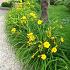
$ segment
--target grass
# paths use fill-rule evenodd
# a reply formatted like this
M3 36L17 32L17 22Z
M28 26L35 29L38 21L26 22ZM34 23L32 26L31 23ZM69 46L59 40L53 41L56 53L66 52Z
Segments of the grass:
M70 55L69 57L70 51L69 52L70 48L70 35L69 37L70 31L69 33L70 29L70 19L69 21L70 17L70 14L68 10L65 6L61 5L57 5L59 6L50 6L48 9L48 13L49 23L50 21L49 25L56 27L56 29L54 31L55 35L58 33L64 37L64 44L62 44L60 48L61 48L60 51L62 51L57 54L59 55L54 56L56 55L51 56L53 55L49 56L50 58L49 57L48 61L44 61L40 62L42 61L38 59L36 61L36 57L34 60L30 61L31 59L30 55L31 56L32 55L31 52L33 52L33 49L36 53L35 48L32 48L33 46L29 48L28 47L24 47L27 45L26 40L27 42L26 35L26 31L27 33L26 29L24 30L23 31L23 26L21 26L19 20L21 16L30 12L31 11L30 9L26 11L26 10L22 12L23 11L19 12L14 10L12 12L10 11L9 17L8 17L6 26L7 26L8 39L9 38L11 44L12 44L15 49L16 53L16 57L17 55L21 61L22 58L22 63L24 60L24 63L29 64L29 68L27 69L33 70L30 68L33 68L30 66L34 66L35 68L34 70L40 70L40 66L42 69L42 70L46 70L46 66L47 66L47 69L50 70L54 69L55 67L55 70L69 70L70 68L69 66L70 62ZM30 26L31 30L35 31L36 35L39 35L37 27L36 22L32 21L32 23L30 20L29 28ZM17 34L14 34L14 35L10 33L10 31L12 27L16 27L18 30ZM44 26L44 30L43 29L42 27L42 30L40 31L44 31L45 31L46 28L47 30L47 27L48 23L46 24L45 24L46 26ZM41 40L43 33L44 32L40 32L40 36L37 37L40 38ZM60 27L60 24L62 28L61 30L57 27ZM30 64L28 63L29 61L30 63ZM55 64L54 65L54 66L51 65ZM46 35L43 36L44 37ZM47 37L44 38L45 39ZM55 22L57 23L54 23ZM34 26L36 27L33 27ZM61 68L63 69L60 69Z

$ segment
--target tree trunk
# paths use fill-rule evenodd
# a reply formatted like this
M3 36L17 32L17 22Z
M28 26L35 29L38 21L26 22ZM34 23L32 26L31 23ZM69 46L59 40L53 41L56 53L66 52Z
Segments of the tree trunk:
M45 0L41 0L41 8L42 12L41 14L41 18L45 23L48 19L47 9L48 7L48 2Z

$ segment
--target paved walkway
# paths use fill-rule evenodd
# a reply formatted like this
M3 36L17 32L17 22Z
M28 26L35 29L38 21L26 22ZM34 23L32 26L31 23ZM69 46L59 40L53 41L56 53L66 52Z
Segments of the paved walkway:
M22 70L20 66L19 61L16 60L15 57L14 53L8 44L6 40L6 35L4 31L4 17L7 11L5 10L0 10L0 70Z

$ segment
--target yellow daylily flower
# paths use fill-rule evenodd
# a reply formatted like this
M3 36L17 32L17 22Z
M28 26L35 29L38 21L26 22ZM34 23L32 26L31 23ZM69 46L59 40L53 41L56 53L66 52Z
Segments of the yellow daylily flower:
M43 45L45 48L49 48L50 47L50 43L46 41L45 41Z
M56 53L57 52L57 48L55 47L54 46L51 50L52 53Z
M27 39L28 37L29 41L34 41L35 39L35 37L32 32L28 34L27 35Z
M16 32L16 28L12 28L11 32L14 33Z
M26 16L24 16L20 19L24 20L27 20Z
M27 21L27 17L25 16L24 15L21 19L21 23L26 23Z
M31 11L30 16L33 16L31 17L36 18L36 14L32 12Z
M44 54L42 54L41 57L42 60L44 60L48 57Z
M38 20L37 24L38 23L40 25L44 22L42 20Z

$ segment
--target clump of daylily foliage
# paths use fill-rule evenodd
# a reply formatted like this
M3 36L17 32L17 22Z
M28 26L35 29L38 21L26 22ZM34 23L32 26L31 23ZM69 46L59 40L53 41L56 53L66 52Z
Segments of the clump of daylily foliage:
M41 13L40 8L39 9L38 7L36 11L36 5L38 6L39 7L36 2L36 4L35 3L30 3L29 1L25 3L23 9L21 5L23 4L19 4L20 6L21 7L14 8L10 11L7 17L8 18L7 21L7 27L9 39L13 45L16 51L16 55L20 58L20 61L22 61L24 66L23 68L26 68L28 70L55 70L59 69L58 70L62 68L65 70L69 69L68 68L65 57L64 53L61 48L64 42L65 41L63 36L61 32L60 32L63 28L64 27L60 24L57 24L58 23L60 23L57 20L51 23L48 22L44 23L45 22L40 19L40 13L39 15L40 11ZM38 12L39 10L39 14ZM55 27L55 23L56 25Z

